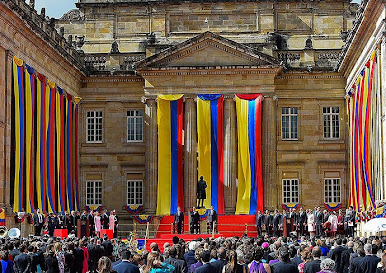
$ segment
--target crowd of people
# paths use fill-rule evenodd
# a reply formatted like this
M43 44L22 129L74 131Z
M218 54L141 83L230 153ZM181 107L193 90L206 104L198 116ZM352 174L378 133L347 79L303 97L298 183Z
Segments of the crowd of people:
M85 210L81 213L77 211L66 212L55 216L52 212L46 216L39 211L37 208L33 217L33 223L35 236L41 236L44 229L48 235L53 236L55 229L67 229L68 234L77 234L79 227L81 237L99 235L102 228L103 229L109 229L113 231L114 238L116 238L118 229L119 219L114 209L108 214L107 210L100 211L87 211Z
M209 238L200 238L187 242L175 236L172 243L164 243L162 253L159 247L155 242L150 244L150 249L139 249L137 241L133 239L128 240L92 237L86 238L68 237L62 240L58 237L32 236L28 238L4 238L0 240L1 246L0 254L1 262L1 273L84 273L88 272L93 273L143 273L169 272L182 273L315 273L381 273L386 272L386 238L372 237L368 238L339 236L335 238L318 238L306 236L275 237L267 235L254 237Z

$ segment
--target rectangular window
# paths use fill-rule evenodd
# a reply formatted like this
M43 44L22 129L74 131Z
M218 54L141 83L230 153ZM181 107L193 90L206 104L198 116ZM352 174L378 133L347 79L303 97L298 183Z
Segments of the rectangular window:
M341 201L341 179L339 178L329 178L324 180L325 184L325 203L340 203Z
M339 107L323 107L323 117L324 137L326 139L339 139Z
M127 112L127 142L138 142L143 141L143 111L141 110L130 110L128 111Z
M282 110L281 120L282 124L282 139L285 140L297 140L298 138L298 108L296 107L283 107Z
M102 205L102 181L98 180L100 181L86 181L86 204L88 205L97 206Z
M128 180L127 183L127 205L142 205L143 203L143 181L141 180Z
M298 179L283 179L283 203L298 203L299 201L299 183Z
M87 127L87 143L102 143L102 111L87 111L86 117Z

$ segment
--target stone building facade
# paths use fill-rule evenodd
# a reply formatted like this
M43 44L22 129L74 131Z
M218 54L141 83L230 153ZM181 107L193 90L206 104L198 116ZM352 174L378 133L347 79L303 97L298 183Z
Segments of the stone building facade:
M75 95L82 97L79 140L79 173L82 206L88 204L87 191L95 191L95 184L87 182L101 181L99 204L125 215L125 207L128 203L129 181L142 181L141 199L145 213L155 214L157 198L157 94L184 94L184 181L185 209L195 204L197 174L197 115L196 100L197 94L218 93L224 94L225 155L224 168L226 213L235 213L237 189L237 146L235 93L262 93L264 97L262 121L264 208L271 209L298 203L307 208L330 203L347 204L349 195L348 166L347 120L345 102L346 75L333 70L338 63L340 51L352 26L358 6L347 0L315 1L184 1L151 0L147 1L123 0L116 1L94 0L78 0L77 9L69 11L59 19L49 20L21 1L8 0L0 2L0 19L6 23L0 25L0 55L6 71L0 75L0 103L8 104L0 109L0 151L5 160L0 160L0 195L3 204L9 204L8 189L11 181L10 164L10 116L11 106L10 59L14 54L24 59ZM88 116L101 112L101 133L95 142L88 139ZM128 121L133 121L132 116L141 113L143 134L134 141L128 139ZM290 197L283 193L283 182L294 186L288 193ZM333 184L340 189L326 191L326 183ZM286 117L294 122L291 126L285 123ZM284 133L292 127L294 135ZM326 198L332 194L334 199Z

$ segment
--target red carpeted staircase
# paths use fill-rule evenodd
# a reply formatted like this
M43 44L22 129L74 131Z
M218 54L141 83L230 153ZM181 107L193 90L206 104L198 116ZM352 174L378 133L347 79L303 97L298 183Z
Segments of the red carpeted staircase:
M225 237L242 236L247 231L247 235L251 237L257 237L257 232L255 224L255 215L222 215L218 217L218 234L215 235L215 237ZM189 217L185 215L184 234L174 234L171 232L172 228L172 224L174 220L174 216L164 216L161 220L158 230L156 234L156 238L147 240L147 250L152 242L156 242L159 246L162 252L163 250L163 246L166 241L172 244L172 237L177 236L182 239L183 239L187 242L201 237L202 238L211 237L211 234L197 234L199 235L190 234L189 225ZM206 223L206 220L203 222Z

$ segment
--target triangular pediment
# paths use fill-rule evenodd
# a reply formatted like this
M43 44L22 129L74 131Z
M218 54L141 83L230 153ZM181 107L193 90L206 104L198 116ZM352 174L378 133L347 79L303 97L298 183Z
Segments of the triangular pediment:
M159 53L149 57L137 63L136 66L139 69L153 68L182 67L212 67L235 66L276 67L280 66L280 62L275 58L244 45L210 32L206 32L174 46Z

